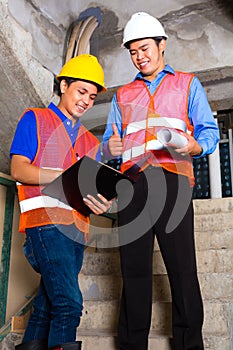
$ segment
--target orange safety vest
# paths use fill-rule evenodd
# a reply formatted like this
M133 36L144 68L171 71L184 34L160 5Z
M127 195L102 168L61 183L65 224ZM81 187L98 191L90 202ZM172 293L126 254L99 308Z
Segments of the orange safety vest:
M80 126L77 139L73 148L64 126L59 118L53 111L48 108L33 108L32 110L35 114L37 129L38 149L34 160L31 164L43 168L64 170L77 161L77 154L81 157L85 155L95 159L99 146L99 140L82 125ZM40 193L44 186L32 185L17 183L19 203L21 211L20 218L19 231L24 233L26 228L52 224L62 224L69 225L74 223L81 232L88 233L89 229L89 219L67 205L53 198ZM26 112L31 110L27 108Z
M183 131L193 134L193 127L190 123L188 116L188 100L190 85L194 75L180 72L176 72L175 75L167 74L161 82L153 95L151 95L144 81L138 79L118 89L117 94L117 99L122 116L123 144L122 164L121 169L123 172L127 170L136 163L141 165L141 171L150 165L155 166L160 166L171 172L184 175L188 177L193 187L194 179L192 160L190 156L184 157L180 155L172 149L165 149L156 136L157 132L164 127L174 129L179 132Z

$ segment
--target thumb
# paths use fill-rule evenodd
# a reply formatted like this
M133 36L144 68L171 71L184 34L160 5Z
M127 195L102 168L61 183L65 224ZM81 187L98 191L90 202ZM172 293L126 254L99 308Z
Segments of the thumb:
M116 125L113 123L112 124L112 128L114 136L120 136Z

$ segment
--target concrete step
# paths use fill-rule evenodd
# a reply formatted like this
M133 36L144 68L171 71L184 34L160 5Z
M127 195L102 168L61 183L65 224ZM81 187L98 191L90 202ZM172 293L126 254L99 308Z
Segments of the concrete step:
M197 199L193 201L194 207L194 213L197 215L221 213L226 213L233 212L233 197L227 197L227 198L207 199L201 199L199 200Z
M119 276L109 275L98 276L84 275L81 273L79 276L80 287L85 301L104 301L119 300L121 293L122 280ZM216 300L225 302L233 299L233 274L229 273L199 273L199 280L202 292L203 300ZM153 275L153 302L170 302L171 298L170 289L167 275L163 274L164 275Z
M117 337L115 332L108 332L101 330L91 331L87 331L77 330L77 339L82 341L82 350L88 350L92 349L99 350L115 350L119 349L117 345ZM149 343L148 350L156 350L154 349L163 350L172 350L171 342L171 338L167 335L163 335L155 332L151 332L149 338Z
M115 332L117 328L118 317L119 313L119 301L84 301L84 305L83 314L79 328L79 331L85 332L85 330L90 330L94 331L100 329L107 332ZM232 307L230 301L206 300L204 304L205 317L203 329L204 334L210 333L219 336L229 337L229 323L231 322L232 312ZM151 332L158 332L161 334L171 334L171 302L153 302L152 309Z
M196 252L197 262L197 267L198 273L233 273L233 267L232 263L233 259L233 249L221 249L217 250L211 249L213 250L201 250ZM160 251L155 251L153 258L153 270L154 274L166 274L166 271Z
M77 340L82 340L82 350L118 350L117 343L117 337L115 332L110 332L102 330L81 330L77 329ZM230 340L228 336L220 335L216 335L205 333L204 338L205 350L227 350L231 349ZM171 338L169 335L156 333L157 332L150 332L149 339L149 343L148 350L173 350L171 343ZM16 345L20 343L22 338L22 334L13 333L9 333L3 340L0 344L0 350L14 350Z
M229 335L218 335L210 334L206 333L208 334L204 334L204 346L205 350L231 350L232 348L232 343Z
M233 275L233 268L232 264L233 258L233 198L211 200L194 200L195 222L195 237L197 254L198 274L204 302L205 319L203 329L205 350L230 350L230 325L232 321ZM119 252L117 246L117 228L97 235L97 239L92 248L88 248L86 252L80 282L84 298L84 307L82 320L77 334L83 341L84 350L92 348L104 350L116 350L116 333L118 317L121 285ZM152 320L149 342L149 350L171 350L169 333L171 333L171 298L167 275L157 242L155 242L153 268L154 274ZM111 247L111 249L102 249L106 247Z
M100 329L113 332L117 329L117 325L119 313L119 300L113 301L84 301L84 305L83 314L79 328L80 332L82 330L89 329L91 330ZM171 315L171 304L165 302L161 303L153 303L152 312L152 319L151 330L154 331L167 334L170 333Z
M205 249L206 245L211 245L210 238L213 235L212 244L219 244L223 246L233 245L232 234L230 238L230 232L233 228L233 200L232 196L227 198L217 199L195 200L193 201L194 205L194 211L195 215L194 219L197 244L197 249ZM92 216L91 224L91 246L99 248L110 248L119 246L117 231L117 225L116 221L105 217ZM221 237L222 232L227 239L225 242L225 238ZM214 240L216 235L217 241ZM211 236L209 236L210 232ZM203 235L203 237L199 236Z
M226 229L232 229L233 227L233 213L231 212L219 212L221 213L208 214L204 214L206 213L195 215L194 224L195 230L198 231L212 231Z
M82 291L84 301L85 300L97 300L101 301L106 300L106 301L117 300L120 298L122 281L120 276L112 275L114 274L106 275L85 275L81 272L79 275L79 284Z
M232 232L233 232L232 228L226 228L222 227L221 229L210 230L204 231L198 231L198 229L195 230L195 241L196 251L207 250L215 250L228 249L232 250L233 248L233 236ZM159 247L156 239L155 241L154 250L159 252ZM233 212L232 215L233 217Z
M85 253L83 265L82 269L82 273L87 276L90 275L100 276L103 275L114 275L119 276L121 275L120 268L120 262L119 251L117 250L112 251L107 249L99 251L93 250L93 248L88 248ZM233 248L229 249L221 249L216 249L202 250L196 251L198 273L233 273L233 267L232 263L233 259ZM153 257L153 274L158 275L166 274L166 270L164 264L161 254L159 250L155 250Z
M196 218L195 237L196 250L223 249L233 249L233 226L231 222L233 219L233 213L228 213L228 218L230 215L230 222L221 222L225 220L220 219L216 219L217 223L210 225L210 221L204 224L203 221L208 221L208 217L204 214L200 220ZM117 250L119 246L118 235L117 230L115 229L107 233L103 233L99 232L91 236L92 240L89 246L94 249L99 251L103 250L107 251L109 248L112 252L115 248ZM154 248L155 251L159 250L158 244L156 238ZM218 214L220 218L223 214ZM196 222L199 220L199 223Z
M113 274L116 275L120 275L120 262L119 249L98 249L91 247L89 247L85 249L84 257L82 269L82 273L85 275L109 275Z
M226 199L194 200L195 224L195 236L197 255L198 274L203 297L205 317L203 329L205 350L226 350L233 349L230 345L230 329L233 317L233 268L232 264L233 258L233 198L224 198ZM93 238L92 245L85 250L84 263L79 278L84 300L84 307L80 325L77 331L77 338L83 341L83 350L95 349L100 350L117 350L117 343L116 332L118 319L121 288L120 262L118 244L117 227L112 227L113 221L102 217L92 218L91 238ZM154 276L153 283L153 300L151 330L149 340L149 350L173 350L170 344L171 324L171 298L167 275L157 242L155 241L153 267ZM0 345L0 350L13 350L15 340L18 344L20 336L11 333ZM99 227L97 235L95 227Z
M201 231L195 230L195 239L196 251L205 250L210 250L233 249L233 233L232 235L233 230L229 228L229 229L222 227L222 228L217 230L217 229L210 231Z
M196 215L194 220L195 236L196 250L223 249L233 249L233 237L232 233L233 229L233 211L228 213L218 213L213 215L207 214L202 214ZM91 247L99 250L104 249L116 249L119 247L119 243L117 229L115 228L103 234L102 229L96 233L91 235L91 243L88 245ZM155 243L154 250L159 250L159 247L155 238Z
M77 331L77 340L82 340L82 350L88 350L92 349L99 350L118 350L117 343L117 335L113 332L108 332L100 330L93 331ZM204 342L205 350L230 350L230 341L229 336L208 334L204 334ZM150 332L149 339L148 350L173 350L171 337L169 335L165 335L154 332Z

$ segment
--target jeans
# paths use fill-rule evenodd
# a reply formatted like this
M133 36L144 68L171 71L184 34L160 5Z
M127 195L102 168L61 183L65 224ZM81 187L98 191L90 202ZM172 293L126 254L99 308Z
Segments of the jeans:
M68 226L65 233L62 229L63 226L48 225L39 227L26 229L26 241L24 247L24 253L29 262L36 272L41 273L41 279L37 295L34 300L33 309L24 337L23 342L39 339L48 339L48 347L76 340L76 329L79 325L83 307L83 301L78 282L78 274L82 266L84 248L84 244L80 243L83 238L82 233L77 230L74 225ZM68 228L70 229L71 235L67 236ZM69 237L79 236L78 240Z

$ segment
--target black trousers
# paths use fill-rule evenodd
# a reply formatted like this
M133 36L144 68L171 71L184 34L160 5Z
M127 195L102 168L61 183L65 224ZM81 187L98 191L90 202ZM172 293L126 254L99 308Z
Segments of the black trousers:
M192 194L192 190L186 177L164 171L162 168L149 168L142 173L137 183L133 186L127 183L121 183L118 189L119 211L119 230L121 265L123 284L118 331L119 349L124 350L148 350L148 335L150 330L152 303L152 281L153 273L152 268L154 241L154 235L156 234L161 253L165 264L169 280L172 298L172 329L174 345L176 350L203 350L202 330L203 318L203 305L197 275L194 238Z

